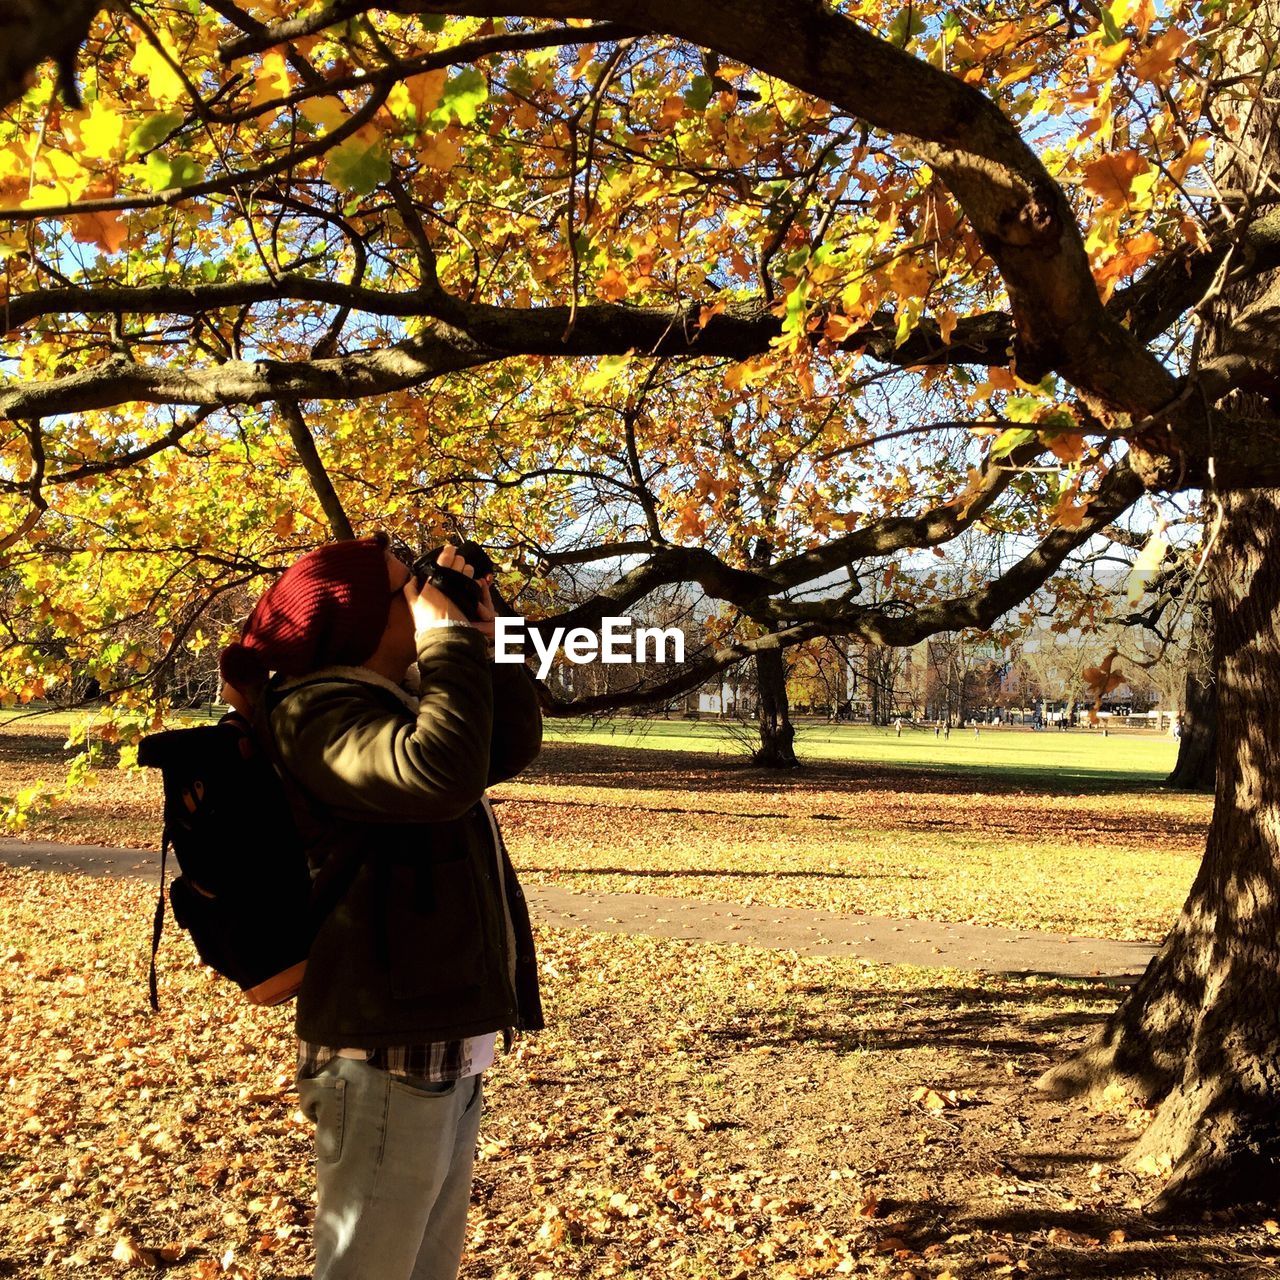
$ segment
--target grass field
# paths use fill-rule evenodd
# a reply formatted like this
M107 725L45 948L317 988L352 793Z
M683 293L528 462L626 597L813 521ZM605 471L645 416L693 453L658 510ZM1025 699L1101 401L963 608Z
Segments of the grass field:
M721 737L719 757L705 750L722 732L717 725L649 722L643 735L552 724L541 756L522 778L494 789L509 846L527 880L554 882L576 890L606 890L1044 929L1127 939L1158 939L1180 904L1195 872L1211 807L1209 797L1153 790L1150 779L1167 773L1174 744L1158 738L994 731L942 739L855 728L817 729L801 738L806 768L784 773L751 768ZM150 773L103 767L89 790L34 817L23 831L29 837L156 848L159 780ZM58 779L62 767L61 738L30 722L0 738L0 795Z
M1069 784L1074 781L1157 782L1171 772L1178 747L1171 738L1148 731L1114 733L1104 737L1101 730L1039 731L1022 728L955 729L948 740L935 736L932 729L904 727L900 738L892 728L800 722L795 748L802 761L845 761L966 772L975 770L1016 777L1051 776L1055 784ZM714 720L680 721L628 719L593 727L583 722L547 722L548 740L606 745L630 745L647 749L708 752L730 757L742 755L743 733Z
M831 1275L952 1280L993 1277L1274 1275L1278 1234L1265 1215L1156 1230L1138 1210L1156 1182L1113 1164L1148 1114L1122 1097L1100 1111L1046 1102L1030 1083L1116 1003L1117 989L1097 983L1014 978L539 927L537 934L549 1028L501 1060L489 1078L464 1279L796 1280ZM524 881L951 919L1153 938L1166 926L1194 875L1211 801L1151 789L1173 752L1161 739L986 732L948 741L841 727L802 735L803 770L773 774L731 758L712 725L658 724L644 739L556 725L532 770L494 791L508 843ZM185 936L170 928L161 951L161 1015L146 1013L145 978L152 889L136 882L0 869L0 1178L0 1277L46 1278L156 1272L184 1280L293 1280L309 1273L309 1129L294 1110L289 1009L252 1010L198 964ZM156 845L156 778L103 766L86 792L33 818L23 834L89 843ZM59 776L64 732L27 722L0 736L0 795Z

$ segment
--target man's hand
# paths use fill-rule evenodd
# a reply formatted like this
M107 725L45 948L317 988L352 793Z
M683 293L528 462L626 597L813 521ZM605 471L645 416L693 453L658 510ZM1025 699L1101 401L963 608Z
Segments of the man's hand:
M474 623L439 589L426 582L420 592L413 581L406 584L405 592L409 602L416 631L448 619L472 625L489 637L494 636L494 619L496 615L489 593L491 574L479 581L481 600L478 618ZM437 558L437 564L444 568L452 569L470 578L474 578L474 569L452 544L445 544Z

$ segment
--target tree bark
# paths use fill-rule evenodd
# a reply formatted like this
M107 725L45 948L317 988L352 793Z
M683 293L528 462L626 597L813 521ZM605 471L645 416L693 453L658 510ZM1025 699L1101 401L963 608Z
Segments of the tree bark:
M1280 828L1280 703L1274 692L1280 681L1280 491L1230 496L1210 579L1218 694L1217 800L1204 860L1175 927L1130 997L1083 1053L1044 1076L1039 1086L1059 1097L1095 1093L1116 1082L1144 1100L1161 1100L1155 1119L1129 1156L1134 1162L1148 1155L1171 1163L1169 1182L1151 1207L1155 1213L1175 1215L1200 1207L1272 1198L1280 1189Z
M6 107L23 94L34 70L47 58L58 61L63 93L71 100L75 98L74 71L75 55L86 36L95 13L103 7L102 0L68 0L56 5L34 0L0 0L0 108Z
M1079 1055L1042 1076L1039 1087L1057 1096L1095 1095L1114 1082L1158 1107L1154 1119L1129 1156L1133 1164L1149 1156L1169 1165L1168 1181L1148 1209L1157 1216L1178 1217L1212 1206L1274 1199L1280 1186L1280 825L1280 489L1221 495L1221 520L1209 555L1207 584L1217 731L1215 806L1203 862L1173 929L1130 996ZM1280 75L1273 75L1218 174L1219 180L1246 180L1253 167L1270 174L1280 162L1280 142L1275 133ZM1206 357L1228 345L1238 316L1276 283L1276 271L1264 278L1227 287L1215 304L1203 339ZM1277 420L1276 401L1256 396L1236 397L1235 409ZM1280 27L1280 0L1262 0L1257 16L1271 31Z
M1213 790L1216 782L1217 695L1213 669L1211 621L1207 607L1197 604L1193 615L1189 659L1183 703L1182 728L1176 765L1166 781L1167 786L1187 790Z
M794 750L795 731L789 717L789 707L786 686L784 657L781 649L773 648L759 652L755 658L758 689L758 705L757 718L760 736L760 744L753 758L757 765L773 768L794 768L800 765Z

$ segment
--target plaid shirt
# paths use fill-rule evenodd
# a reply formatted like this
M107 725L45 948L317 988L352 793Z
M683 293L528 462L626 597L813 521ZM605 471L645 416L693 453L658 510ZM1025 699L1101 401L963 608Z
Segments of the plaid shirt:
M496 1032L465 1039L366 1050L366 1062L395 1076L411 1077L434 1083L447 1083L473 1075L492 1064ZM299 1039L298 1044L298 1078L308 1078L316 1075L340 1053L338 1048L314 1045Z

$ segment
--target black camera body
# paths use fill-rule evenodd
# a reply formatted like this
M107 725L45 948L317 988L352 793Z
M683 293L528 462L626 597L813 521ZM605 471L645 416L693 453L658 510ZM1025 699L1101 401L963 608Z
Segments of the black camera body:
M439 590L473 622L478 620L481 601L481 589L477 580L495 572L495 565L485 549L478 543L465 539L454 545L459 556L473 569L474 577L469 577L456 569L443 567L437 563L444 546L432 549L416 560L412 567L419 590L428 582Z

